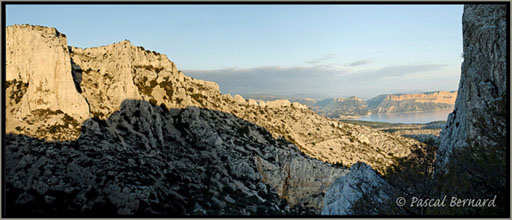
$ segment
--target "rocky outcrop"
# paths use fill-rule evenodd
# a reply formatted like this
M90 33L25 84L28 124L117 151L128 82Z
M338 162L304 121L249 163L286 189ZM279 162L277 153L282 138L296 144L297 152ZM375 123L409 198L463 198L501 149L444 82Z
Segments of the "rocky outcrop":
M435 172L438 194L449 192L467 198L486 198L495 200L495 206L478 209L466 208L457 210L456 214L488 215L510 217L509 204L510 196L508 192L510 185L507 179L509 165L507 161L509 157L509 131L510 107L507 100L509 95L507 67L507 56L509 52L507 45L507 14L508 6L504 4L469 4L464 6L463 25L463 40L464 58L458 96L454 110L448 117L446 127L442 130ZM441 214L454 214L449 210L443 210Z
M386 210L379 209L385 205L383 203L388 202L394 198L396 190L390 185L369 166L363 163L356 163L350 168L350 172L345 176L341 177L335 181L325 195L324 204L322 215L374 215L383 214ZM362 207L368 207L367 210L361 210Z
M69 126L61 121L64 116L69 117L69 121L78 124L85 120L89 117L89 107L85 99L78 93L70 73L71 69L70 55L67 46L66 36L60 33L54 28L25 25L14 25L6 28L6 89L10 95L6 104L6 117L10 119L6 126L6 131L16 133L22 130L28 130L31 134L35 135L36 130L44 124ZM32 117L41 114L48 116L47 120ZM36 123L31 126L27 126L27 120Z
M506 10L503 5L470 5L465 5L463 19L463 49L464 55L457 99L454 110L448 117L446 128L442 130L440 146L438 152L438 169L442 170L448 161L452 151L457 148L464 148L468 146L480 145L490 149L506 145L506 138L507 118L506 114L509 107L506 103L507 97L507 58Z

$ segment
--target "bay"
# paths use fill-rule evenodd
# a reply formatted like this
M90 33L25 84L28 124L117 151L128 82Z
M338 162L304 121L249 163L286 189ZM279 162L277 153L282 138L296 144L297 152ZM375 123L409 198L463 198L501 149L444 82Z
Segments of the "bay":
M447 110L443 110L427 112L422 112L400 113L382 113L367 115L355 120L370 121L380 122L397 123L404 123L408 124L419 123L426 123L434 121L446 121L448 116L453 110L448 108Z

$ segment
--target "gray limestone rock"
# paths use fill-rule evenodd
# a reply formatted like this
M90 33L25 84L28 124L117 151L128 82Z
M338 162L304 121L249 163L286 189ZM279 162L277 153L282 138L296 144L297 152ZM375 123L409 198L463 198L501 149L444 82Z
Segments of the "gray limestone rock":
M479 145L494 148L506 144L501 141L505 140L507 123L506 116L507 108L506 104L507 96L507 49L506 6L498 4L469 4L464 6L463 23L463 46L464 59L461 70L461 77L454 111L449 115L446 126L442 131L440 137L440 146L438 152L437 170L441 172L449 161L453 149L466 147L470 145Z
M383 214L381 209L380 211L378 206L383 206L383 203L388 201L393 198L396 190L390 185L369 166L364 163L357 163L352 165L348 174L337 179L331 186L327 192L324 199L324 205L321 215L352 215L356 214L373 215ZM358 210L362 207L367 208L364 211ZM357 204L361 202L365 204Z

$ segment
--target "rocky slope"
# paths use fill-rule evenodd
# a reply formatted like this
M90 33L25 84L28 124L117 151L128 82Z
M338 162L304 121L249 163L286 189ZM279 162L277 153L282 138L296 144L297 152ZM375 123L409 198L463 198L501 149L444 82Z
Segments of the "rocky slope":
M463 21L464 61L462 65L461 77L454 111L449 115L447 123L440 135L440 144L435 161L431 160L432 155L419 152L416 157L400 162L403 169L381 178L368 171L363 175L364 169L351 169L349 174L337 180L327 193L323 213L330 214L365 214L468 215L509 217L509 199L507 179L507 149L508 141L507 120L509 116L506 58L507 52L506 42L507 36L506 15L507 7L503 4L466 4L464 8ZM496 206L473 207L467 206L452 208L448 204L444 207L428 207L420 209L410 209L412 196L419 198L442 198L446 196L450 199L454 196L461 198L495 199ZM371 186L374 190L370 191L353 187L369 181L378 183ZM393 204L399 196L406 198L406 203L400 208ZM344 201L360 204L358 206L348 205ZM390 197L388 191L399 193ZM421 165L424 160L428 166Z
M400 158L408 156L412 151L424 147L417 141L355 125L344 124L318 115L303 105L283 100L260 102L220 93L217 84L184 76L165 55L132 45L128 40L106 46L85 49L66 46L66 37L53 28L25 25L7 26L7 54L16 54L7 56L6 109L6 190L11 212L18 214L51 213L105 215L115 214L162 215L215 214L270 214L319 213L323 205L323 196L330 184L338 177L344 175L346 167L330 165L326 162L348 165L362 160L383 173ZM17 51L28 51L32 48L38 48L44 56L26 56L39 62L24 63ZM46 70L47 66L53 67L55 71Z
M107 216L114 215L161 215L165 216L188 215L253 215L314 214L322 205L323 195L332 181L339 176L344 175L344 170L305 156L292 144L282 139L275 139L262 128L227 113L194 107L166 110L144 101L129 100L122 103L121 109L115 112L106 120L95 118L87 120L82 127L80 138L73 141L49 142L21 135L8 135L6 141L6 192L8 203L7 213L14 215L42 214Z
M263 127L276 137L283 137L296 145L309 156L328 162L349 165L359 161L367 162L379 170L383 170L394 162L393 158L407 156L412 148L420 147L419 143L413 140L378 132L364 127L348 125L317 115L305 106L296 102L292 103L287 100L262 101L248 100L238 95L232 96L220 93L217 84L191 78L184 75L163 55L143 50L143 48L133 46L127 40L107 47L81 49L77 48L71 48L71 55L75 64L74 75L82 75L81 86L83 95L90 102L92 115L103 119L109 116L113 110L117 109L121 100L128 99L145 100L155 105L170 108L183 108L187 106L195 106L229 113ZM120 94L120 97L112 97L108 94ZM129 84L133 81L132 85L126 89L125 84ZM130 64L132 68L125 68L126 63Z
M357 116L366 115L370 113L367 103L358 97L353 96L351 97L344 98L324 99L316 102L312 104L308 105L311 109L319 114L323 115L330 118L344 118Z

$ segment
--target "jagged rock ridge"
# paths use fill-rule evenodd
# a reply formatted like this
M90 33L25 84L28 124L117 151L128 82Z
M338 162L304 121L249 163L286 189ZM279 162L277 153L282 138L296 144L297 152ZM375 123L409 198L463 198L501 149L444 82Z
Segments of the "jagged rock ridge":
M226 94L221 94L216 83L199 80L183 75L166 56L155 52L145 50L141 47L136 47L127 40L107 46L85 49L69 47L72 64L73 75L83 97L87 100L90 110L90 116L105 119L119 108L121 102L126 99L145 100L155 105L167 108L183 108L187 106L196 106L230 113L263 127L272 133L275 139L280 136L295 144L308 155L323 161L348 165L361 161L365 162L377 169L382 170L394 163L395 159L407 156L412 148L422 145L417 141L358 126L346 124L320 116L298 103L291 103L286 100L279 100L268 102L258 102L251 100L247 100L240 96L233 97ZM72 128L68 136L65 131L61 129L69 124L77 125L74 121L47 121L40 124L35 120L31 126L21 122L7 132L29 134L34 137L45 138L50 137L36 133L49 124L53 124L47 129L60 130L55 133L56 138L76 139L78 134ZM51 111L43 115L59 115L59 113Z
M409 155L412 149L422 148L422 144L414 140L360 126L344 124L318 115L300 104L282 100L267 102L257 102L220 93L217 84L187 77L164 55L134 46L127 40L107 46L82 49L60 44L62 50L48 51L54 59L27 65L20 63L38 76L39 65L56 62L67 63L68 79L59 82L68 89L53 89L46 95L39 90L31 90L32 80L26 80L15 70L7 82L7 111L14 113L7 115L7 182L9 197L16 208L37 211L42 203L44 211L55 212L59 208L73 213L88 212L93 213L100 207L108 207L109 212L120 214L170 214L174 211L180 214L208 214L213 210L226 214L283 213L312 211L317 213L323 205L323 195L334 179L344 174L345 168L324 163L317 160L348 165L363 160L381 172L400 158ZM8 27L8 40L9 52L24 47L50 47L46 41L21 41L19 36L28 32L35 37L49 38L63 36L53 28L14 25ZM71 87L77 99L56 99L55 106L77 103L74 109L63 110L43 107L27 112L25 118L14 117L21 111L17 101L34 96L45 98L62 97L62 92L68 92ZM219 173L220 183L231 185L227 192L220 184L211 192L205 189L212 184L205 179L204 173ZM218 196L222 193L239 193L240 206L232 206L233 197ZM269 189L262 200L255 195L263 188L262 184ZM216 164L219 160L230 161L226 166L210 167L209 162ZM154 172L132 169L141 166ZM155 195L147 195L147 191L160 192ZM54 208L56 200L65 202ZM57 76L42 81L60 80ZM183 184L175 181L178 175ZM105 174L110 175L107 179L100 177ZM212 151L222 155L210 155ZM287 204L296 209L287 209Z

